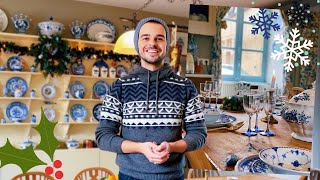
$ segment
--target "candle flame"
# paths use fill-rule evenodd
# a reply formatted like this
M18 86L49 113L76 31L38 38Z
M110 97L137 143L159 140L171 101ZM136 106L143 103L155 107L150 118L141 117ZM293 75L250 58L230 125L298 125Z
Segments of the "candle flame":
M275 75L275 70L273 68L273 75Z

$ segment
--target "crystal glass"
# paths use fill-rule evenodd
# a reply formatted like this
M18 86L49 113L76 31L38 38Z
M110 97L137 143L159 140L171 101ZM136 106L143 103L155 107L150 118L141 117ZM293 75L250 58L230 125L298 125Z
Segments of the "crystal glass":
M212 93L216 98L216 103L214 109L215 112L219 112L218 109L217 102L218 104L218 98L221 94L222 81L220 79L216 79L212 81Z
M257 133L252 131L251 128L251 119L252 115L256 112L257 108L257 103L255 95L251 94L244 94L243 97L243 106L246 113L248 114L249 118L249 123L247 131L242 132L243 135L249 136L253 136L257 135Z
M200 93L203 97L204 101L203 99L203 108L206 109L206 104L205 106L207 96L209 98L210 98L210 94L212 90L212 84L208 83L200 83Z
M213 85L212 87L213 83L212 81L205 81L206 85L206 89L211 91L208 93L209 102L208 109L211 110L212 109L211 104L211 98L213 94L213 90L212 92L213 88Z
M267 127L265 131L264 132L260 132L261 135L271 137L271 136L275 136L275 133L271 132L269 128L270 117L272 114L274 110L275 106L275 102L274 91L272 90L268 90L270 91L266 91L266 94L264 100L264 109L267 116Z
M256 117L254 129L253 127L252 130L254 132L263 132L264 130L258 127L258 119L259 113L263 110L264 106L264 101L263 96L260 91L257 91L256 97L255 98L257 107L256 109L256 113L255 111Z

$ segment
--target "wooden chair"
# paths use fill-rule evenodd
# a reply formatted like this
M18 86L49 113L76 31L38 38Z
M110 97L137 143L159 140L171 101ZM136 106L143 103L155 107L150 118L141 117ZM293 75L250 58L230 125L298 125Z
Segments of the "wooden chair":
M46 174L47 173L39 172L26 172L28 173L20 174L12 178L12 180L53 180L55 179L51 176Z
M105 177L107 180L108 176L115 176L115 174L110 170L106 168L100 167L91 167L93 168L89 168L81 170L75 177L74 180L99 180Z
M288 100L290 100L293 96L298 94L304 91L304 89L300 87L292 87L292 84L287 84L286 87L286 89L288 93Z

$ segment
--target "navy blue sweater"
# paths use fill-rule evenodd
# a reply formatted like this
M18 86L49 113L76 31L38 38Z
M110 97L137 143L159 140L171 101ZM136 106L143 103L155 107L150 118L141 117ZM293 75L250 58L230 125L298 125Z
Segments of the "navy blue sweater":
M121 147L122 141L127 140L138 142L155 142L159 144L164 141L171 142L177 141L181 139L185 140L187 144L187 151L192 151L201 148L204 144L207 136L203 113L201 109L200 99L194 84L188 79L176 75L169 66L165 64L160 70L152 72L139 66L127 77L121 78L114 82L110 90L110 94L105 97L101 111L101 119L96 131L96 138L99 149L115 152L117 153L117 163L122 173L139 179L154 180L162 179L164 180L175 179L183 175L183 169L185 165L185 158L183 153L171 153L169 160L162 164L152 164L143 154L137 153L123 153ZM182 138L182 128L186 130L186 135Z

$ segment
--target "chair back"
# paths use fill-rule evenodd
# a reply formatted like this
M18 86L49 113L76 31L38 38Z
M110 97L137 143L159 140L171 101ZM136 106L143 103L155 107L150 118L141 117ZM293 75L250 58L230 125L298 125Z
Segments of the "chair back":
M103 178L108 179L108 176L114 176L114 173L110 170L106 168L100 167L91 167L93 168L89 168L81 170L75 177L74 180L99 180Z
M28 173L20 174L12 178L11 180L53 180L55 179L51 176L46 174L47 173L39 172L26 172Z

